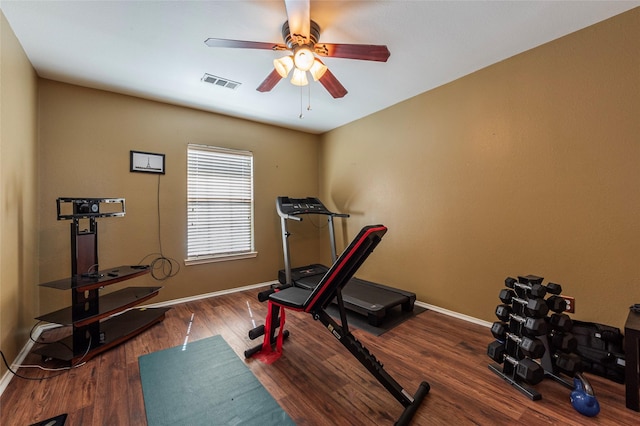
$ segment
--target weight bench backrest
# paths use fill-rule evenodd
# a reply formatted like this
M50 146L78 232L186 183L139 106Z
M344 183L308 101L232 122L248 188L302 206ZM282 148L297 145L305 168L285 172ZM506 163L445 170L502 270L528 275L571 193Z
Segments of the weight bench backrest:
M381 240L387 229L384 225L370 225L364 227L331 267L313 290L309 290L298 287L290 287L269 295L269 300L285 307L306 312L312 312L326 308L349 281Z

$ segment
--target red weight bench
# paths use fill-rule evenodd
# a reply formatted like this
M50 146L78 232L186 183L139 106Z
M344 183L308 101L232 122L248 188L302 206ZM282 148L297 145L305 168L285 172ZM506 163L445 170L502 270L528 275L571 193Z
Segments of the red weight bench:
M382 225L365 226L332 266L314 289L309 289L293 286L282 286L260 293L258 297L259 301L268 301L269 305L266 324L250 331L248 336L252 339L264 335L263 343L244 352L247 358L258 354L267 362L273 362L281 352L282 343L289 333L284 328L285 309L309 313L315 320L319 320L351 353L405 408L395 425L407 425L430 390L429 384L423 380L413 397L387 373L380 362L349 332L345 310L341 292L344 287L378 244L388 229ZM327 306L335 300L340 312L341 324L337 323L326 311ZM279 327L279 331L276 337L276 331Z

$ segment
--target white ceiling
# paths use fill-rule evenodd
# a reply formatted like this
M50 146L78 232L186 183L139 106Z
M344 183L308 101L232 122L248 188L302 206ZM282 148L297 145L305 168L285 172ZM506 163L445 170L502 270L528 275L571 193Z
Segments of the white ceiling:
M62 1L0 0L0 7L38 74L44 78L146 98L315 133L323 133L395 104L492 64L640 5L637 1L311 1L311 16L321 27L321 43L386 44L392 54L386 63L323 57L324 62L349 92L343 99L333 99L320 84L313 82L302 90L283 79L271 92L263 93L254 90L273 69L272 59L284 56L283 52L249 49L209 48L203 43L208 37L282 43L281 28L287 16L283 0L173 1ZM235 91L200 81L205 72L242 83ZM307 111L309 89L312 109Z

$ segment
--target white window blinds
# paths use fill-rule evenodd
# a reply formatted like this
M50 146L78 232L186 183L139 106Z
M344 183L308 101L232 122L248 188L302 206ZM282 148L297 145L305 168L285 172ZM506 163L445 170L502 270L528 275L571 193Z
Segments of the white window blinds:
M187 180L188 184L187 198L188 218L187 235L187 260L202 260L223 257L236 257L254 253L253 222L253 158L251 152L231 150L200 145L188 144Z

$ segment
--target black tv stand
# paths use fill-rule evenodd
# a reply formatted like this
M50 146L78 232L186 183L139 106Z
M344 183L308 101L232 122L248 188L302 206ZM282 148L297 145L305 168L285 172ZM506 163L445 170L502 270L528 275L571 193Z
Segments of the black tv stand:
M318 198L310 197L297 199L284 196L276 198L276 207L281 220L282 236L285 268L278 273L278 279L281 284L293 285L307 289L314 289L329 269L326 265L314 264L291 268L288 241L289 233L287 224L288 220L302 221L302 215L313 214L327 216L332 262L336 261L337 257L333 217L349 218L348 214L333 212L326 208ZM416 297L414 293L353 277L344 288L342 292L344 307L349 310L367 317L369 324L376 327L382 324L389 310L398 306L404 311L409 312L413 310Z
M102 270L98 268L98 247L96 218L125 216L124 199L74 198L59 198L57 202L58 220L71 219L71 277L40 284L40 286L61 290L71 290L71 306L37 317L38 320L72 327L72 335L35 349L34 352L46 358L52 358L73 364L87 360L125 341L164 319L165 313L169 308L134 309L135 306L157 295L161 287L128 287L100 296L100 290L105 287L150 273L149 265L126 265ZM72 210L64 212L65 207Z

